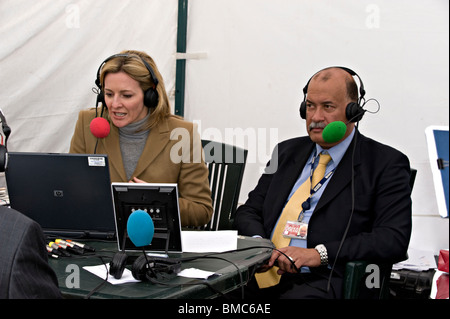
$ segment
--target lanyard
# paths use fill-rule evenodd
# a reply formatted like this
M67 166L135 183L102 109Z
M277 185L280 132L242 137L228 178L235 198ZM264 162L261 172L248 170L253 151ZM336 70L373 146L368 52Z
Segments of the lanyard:
M310 204L311 197L324 185L327 180L331 177L335 170L335 168L334 167L331 171L326 174L325 175L313 188L311 184L309 197L303 202L301 206L302 208L298 220L300 222L303 220L304 216L304 212L310 209L311 205ZM314 163L317 157L315 154L311 162L311 168L310 177L309 177L312 184L312 178L314 170Z

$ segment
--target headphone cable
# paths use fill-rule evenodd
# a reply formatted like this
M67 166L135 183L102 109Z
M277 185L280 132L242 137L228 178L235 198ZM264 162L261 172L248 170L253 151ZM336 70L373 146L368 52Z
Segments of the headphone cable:
M356 148L357 138L358 132L359 134L358 128L359 122L357 122L355 126L355 136L353 142L352 158L351 165L352 163L351 185L351 199L352 203L351 210L348 222L345 230L341 240L330 272L328 280L326 292L327 291L328 293L331 285L331 281L332 275L334 271L337 260L344 242L350 227L354 211L355 206L355 202L354 173L354 157Z

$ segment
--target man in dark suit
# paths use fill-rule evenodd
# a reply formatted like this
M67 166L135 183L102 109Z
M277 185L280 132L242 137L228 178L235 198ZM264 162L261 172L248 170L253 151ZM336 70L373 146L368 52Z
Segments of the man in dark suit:
M62 298L58 285L57 279L55 274L48 264L44 236L40 227L37 223L20 213L10 208L0 206L0 299L51 298Z
M358 132L356 123L363 115L362 103L365 92L362 81L354 71L339 67L332 67L320 71L311 78L304 90L305 98L300 110L301 116L305 118L309 137L294 138L277 144L269 166L277 165L277 171L263 174L254 190L250 192L247 202L238 208L234 222L240 235L270 237L278 250L274 250L269 261L256 275L257 279L276 269L281 278L274 286L262 284L260 280L250 282L248 290L257 296L276 298L341 298L345 262L353 260L364 260L375 263L394 263L405 259L411 232L411 204L409 180L410 168L408 158L399 151L368 138ZM326 174L319 184L318 189L312 186L308 188L309 196L296 205L296 217L285 222L280 216L297 190L307 180L312 180L320 153L327 153L332 157L326 168ZM341 121L347 124L343 137L336 141L324 140L322 133L325 126L334 121ZM306 225L308 230L306 240L291 230L301 225ZM288 238L288 243L278 247L276 238ZM358 77L360 82L359 99L357 85L353 77ZM281 223L281 232L277 227Z

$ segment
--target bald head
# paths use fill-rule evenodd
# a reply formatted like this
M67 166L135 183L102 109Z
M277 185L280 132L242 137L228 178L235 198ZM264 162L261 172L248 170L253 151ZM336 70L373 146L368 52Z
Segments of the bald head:
M316 81L321 82L335 81L342 82L343 89L345 89L346 95L349 100L353 102L357 102L358 98L358 89L356 84L352 75L343 69L336 67L330 67L320 71L313 76L310 82Z

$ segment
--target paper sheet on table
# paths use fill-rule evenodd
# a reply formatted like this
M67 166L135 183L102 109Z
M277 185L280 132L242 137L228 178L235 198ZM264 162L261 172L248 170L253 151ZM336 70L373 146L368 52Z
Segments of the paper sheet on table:
M135 279L132 275L131 271L129 269L125 268L122 277L119 279L115 279L112 275L108 275L108 282L114 285L119 284L134 282L139 282L141 281ZM105 279L107 274L108 271L109 273L109 264L106 264L106 268L102 263L102 265L92 266L84 266L83 269L84 269L103 279Z
M417 271L425 271L429 269L433 269L437 268L436 262L432 251L425 251L412 248L408 248L408 259L404 261L397 263L393 265L393 270L405 269Z
M214 252L222 252L237 249L237 231L233 230L225 230L221 231L181 231L183 252L195 252L199 253Z
M189 278L207 279L209 276L216 275L216 273L208 271L206 271L194 268L189 268L181 271L176 275Z

